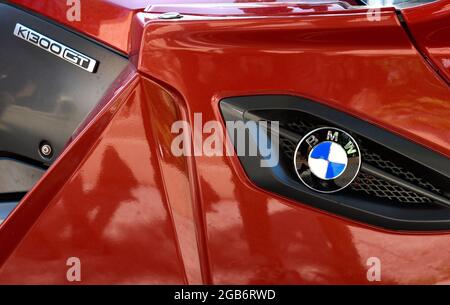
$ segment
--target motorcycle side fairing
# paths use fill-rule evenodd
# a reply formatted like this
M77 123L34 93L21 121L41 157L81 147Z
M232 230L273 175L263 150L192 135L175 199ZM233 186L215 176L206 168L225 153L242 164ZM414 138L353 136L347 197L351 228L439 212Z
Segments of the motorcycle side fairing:
M49 138L35 130L36 142L12 141L12 145L30 145L29 155L16 148L10 155L23 155L46 172L0 226L0 283L67 283L67 259L77 257L82 263L82 283L285 284L310 284L367 283L368 260L375 256L382 261L382 283L449 283L450 237L447 226L429 230L388 228L317 208L308 201L295 200L260 187L243 168L243 164L237 156L206 156L176 157L171 152L172 141L177 135L170 130L173 123L182 119L192 124L196 113L201 113L204 122L214 120L224 125L220 102L232 97L276 95L302 97L359 119L422 147L447 163L450 156L450 94L443 63L450 50L448 42L435 38L424 41L418 33L432 24L438 34L440 23L431 18L419 19L420 11L438 4L406 9L404 15L393 8L381 8L374 22L371 9L337 2L325 3L257 3L195 4L149 3L145 1L83 1L81 21L71 22L66 19L67 4L53 0L51 5L36 1L14 0L4 6L45 23L52 30L40 30L70 44L70 37L81 40L76 49L99 61L98 71L92 75L19 40L12 40L14 20L5 28L0 28L0 38L17 43L24 61L47 62L29 78L31 94L21 87L14 91L0 77L0 88L14 98L10 106L44 88L39 82L52 77L58 81L45 85L56 91L67 90L71 105L88 105L56 147L58 152L52 160L43 160L36 150L40 140ZM438 18L449 18L448 1L440 1ZM183 18L166 20L157 17L168 11L178 11ZM63 70L61 78L54 75L53 64ZM440 171L444 183L450 173L444 169ZM52 103L62 97L60 92L46 102ZM27 110L44 106L32 102ZM69 79L79 79L81 83L70 84ZM21 75L12 69L9 75ZM1 150L14 150L8 145Z

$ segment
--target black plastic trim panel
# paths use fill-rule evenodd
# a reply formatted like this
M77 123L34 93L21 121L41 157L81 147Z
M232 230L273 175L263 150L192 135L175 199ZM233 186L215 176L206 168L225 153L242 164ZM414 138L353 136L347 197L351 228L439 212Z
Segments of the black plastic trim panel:
M106 94L115 81L130 63L126 57L116 52L61 26L11 5L0 3L0 126L0 152L17 155L40 163L44 166L53 163L67 143L74 132ZM13 35L17 22L99 62L95 73L90 73L24 40ZM40 143L50 143L54 152L49 159L44 157L39 153Z

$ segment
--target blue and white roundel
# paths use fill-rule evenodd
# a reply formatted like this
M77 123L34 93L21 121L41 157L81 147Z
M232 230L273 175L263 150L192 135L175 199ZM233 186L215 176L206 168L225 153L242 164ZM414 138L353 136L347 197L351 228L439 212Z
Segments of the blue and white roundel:
M327 141L320 143L311 149L308 159L308 164L311 171L314 175L321 179L325 180L329 180L338 178L345 170L348 162L347 154L341 145L331 141Z

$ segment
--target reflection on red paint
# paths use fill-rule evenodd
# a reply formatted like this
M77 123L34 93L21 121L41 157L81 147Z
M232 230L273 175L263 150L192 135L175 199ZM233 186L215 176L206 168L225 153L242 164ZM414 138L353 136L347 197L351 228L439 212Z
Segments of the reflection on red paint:
M201 112L204 120L222 120L218 107L220 98L242 95L276 93L308 97L381 126L450 157L449 88L424 61L402 28L393 9L382 9L380 22L368 22L365 13L345 12L324 16L306 16L238 19L230 18L205 21L187 17L177 22L154 21L148 13L137 13L136 33L143 32L144 40L139 54L138 69L104 107L77 136L40 182L27 196L9 219L0 226L0 283L66 283L67 257L79 257L82 265L82 283L132 283L335 284L350 283L367 284L367 259L378 257L382 264L382 283L429 284L450 282L450 234L446 232L425 234L385 231L319 211L299 202L294 202L257 188L248 181L237 157L174 157L171 153L171 124L180 118L192 122L194 113ZM84 23L77 28L124 51L128 50L128 23L130 11L119 7L125 2L117 1L92 2L92 8L112 7L110 12L95 12L90 18L101 17L90 25ZM38 2L16 0L49 15L56 14L39 6ZM99 30L109 17L112 30ZM127 7L131 10L140 9L139 0Z
M442 76L450 83L450 44L448 38L450 34L450 0L441 0L425 5L417 7L413 9L406 9L401 13L404 15L407 25L410 29L419 49L424 53L439 70Z

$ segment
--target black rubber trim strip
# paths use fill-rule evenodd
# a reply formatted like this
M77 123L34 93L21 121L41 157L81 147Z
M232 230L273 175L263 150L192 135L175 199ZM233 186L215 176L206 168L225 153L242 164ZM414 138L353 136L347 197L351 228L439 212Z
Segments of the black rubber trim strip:
M17 192L13 193L1 193L0 196L0 203L5 202L19 202L26 194L26 192Z
M427 206L409 206L386 204L382 204L378 201L363 199L356 197L345 191L332 194L326 194L315 192L300 183L285 171L280 165L274 168L265 168L260 166L261 156L238 156L246 174L253 183L261 188L291 199L300 203L309 205L353 220L396 231L433 231L450 229L450 209L437 206L431 209ZM263 95L259 96L246 96L227 98L220 102L220 107L225 121L242 121L255 120L255 116L249 111L266 110L290 110L304 112L322 119L331 123L335 126L369 139L378 144L386 147L420 164L441 175L444 180L449 179L449 173L445 170L450 167L450 160L442 155L381 128L325 105L300 97L284 95ZM249 136L248 141L254 141Z
M28 157L10 152L0 151L0 159L9 159L23 163L43 170L47 170L49 168L49 164Z

